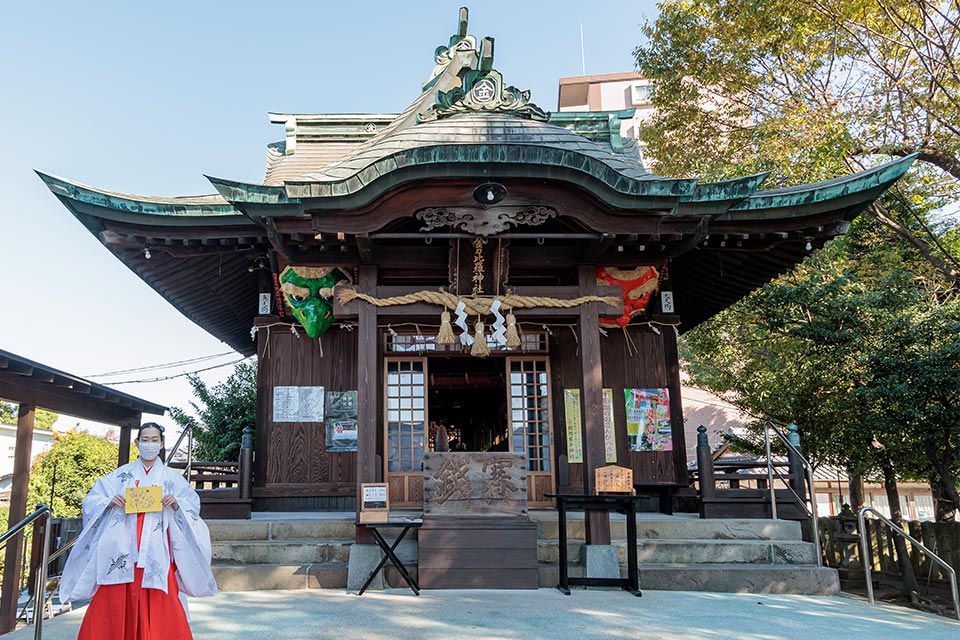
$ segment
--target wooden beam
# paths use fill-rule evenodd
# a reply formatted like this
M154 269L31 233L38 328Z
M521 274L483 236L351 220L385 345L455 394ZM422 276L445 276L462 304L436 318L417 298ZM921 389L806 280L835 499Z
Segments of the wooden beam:
M358 345L357 380L359 392L357 416L358 426L356 485L357 505L358 510L361 504L360 493L360 484L376 482L377 434L379 407L378 399L381 382L378 375L378 340L377 323L378 307L364 303L358 308ZM377 267L372 265L360 265L359 270L359 291L370 293L375 292L377 288ZM372 536L366 528L357 527L355 539L357 543L368 544L373 542Z
M14 402L34 402L39 406L55 412L111 424L115 424L136 413L131 409L126 409L96 397L97 389L88 394L75 393L74 391L62 389L0 370L0 396Z
M355 239L362 264L371 264L374 260L373 243L367 234L356 234Z
M582 434L583 464L583 484L585 493L591 495L595 493L595 470L605 464L602 398L602 370L599 325L599 303L589 303L579 306L580 350L583 389L582 394L583 425ZM586 516L586 543L594 545L610 545L611 539L609 512L603 511L587 511ZM596 267L592 265L581 265L578 269L578 279L581 296L595 295L597 290Z
M8 523L12 526L24 518L26 514L32 443L35 413L35 405L31 403L19 403L18 417ZM0 594L0 635L15 629L18 610L17 602L20 580L20 558L25 538L21 535L9 541L6 546L2 590Z
M683 413L678 349L676 333L670 327L664 327L661 331L668 382L671 423L673 430L672 439L673 451L674 475L673 482L684 485L688 484L688 478ZM654 316L654 320L668 324L679 324L679 316L672 315L668 316Z
M607 251L616 238L615 234L603 233L592 245L587 247L584 257L584 261L592 263Z

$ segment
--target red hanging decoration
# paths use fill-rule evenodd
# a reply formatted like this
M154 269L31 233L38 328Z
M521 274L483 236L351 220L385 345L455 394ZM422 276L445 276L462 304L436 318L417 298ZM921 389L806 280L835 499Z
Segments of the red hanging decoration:
M614 267L597 267L596 272L598 284L606 284L619 287L623 290L623 301L624 313L616 318L600 316L601 325L612 327L623 327L630 323L632 318L645 310L653 294L657 291L659 283L659 273L656 268L647 266L629 270L625 270Z

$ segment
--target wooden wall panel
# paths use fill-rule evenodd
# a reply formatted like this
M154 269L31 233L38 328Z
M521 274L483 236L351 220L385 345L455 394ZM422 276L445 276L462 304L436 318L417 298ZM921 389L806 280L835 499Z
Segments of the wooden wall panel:
M580 389L582 385L581 366L578 351L578 341L576 336L570 329L562 329L554 332L550 339L552 398L551 408L553 412L554 450L555 465L560 455L567 455L567 445L566 422L564 404L564 389ZM569 486L557 486L558 493L582 493L583 488L582 464L568 464Z
M354 487L356 480L356 452L325 452L325 429L323 423L273 423L272 390L274 386L323 386L326 391L340 391L357 390L356 364L357 360L357 339L355 333L333 328L318 341L308 338L300 331L299 338L283 327L263 327L258 332L258 394L256 440L255 487L266 490L274 496L341 496L344 486Z
M673 483L686 481L682 430L683 418L678 374L668 361L668 355L676 359L675 346L667 352L665 334L671 329L664 329L660 335L644 329L632 328L625 332L621 330L611 331L601 342L603 366L603 383L605 388L613 388L618 460L619 465L632 467L636 481L650 483L659 482ZM624 399L624 388L658 388L669 388L674 442L674 452L641 452L627 451L626 422L626 411ZM679 446L679 458L675 455Z

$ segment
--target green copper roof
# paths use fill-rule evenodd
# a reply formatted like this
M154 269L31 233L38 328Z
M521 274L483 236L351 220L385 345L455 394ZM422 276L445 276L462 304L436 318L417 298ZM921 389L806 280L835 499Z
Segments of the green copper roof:
M219 194L177 197L151 197L109 191L85 185L42 172L36 171L38 175L53 193L59 197L98 207L104 217L130 222L140 221L152 224L179 224L184 220L196 225L215 224L219 225L250 224L249 220Z

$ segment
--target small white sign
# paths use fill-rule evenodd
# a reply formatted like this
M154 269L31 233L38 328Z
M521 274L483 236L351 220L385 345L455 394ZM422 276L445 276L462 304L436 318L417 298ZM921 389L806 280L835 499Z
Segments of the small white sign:
M669 291L662 291L660 295L661 299L661 312L667 314L674 313L674 303L673 292Z
M275 386L273 390L273 422L323 422L324 416L324 387Z
M271 308L271 293L259 293L259 315L269 315Z

